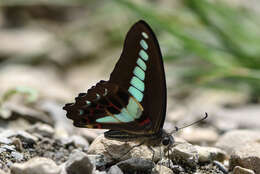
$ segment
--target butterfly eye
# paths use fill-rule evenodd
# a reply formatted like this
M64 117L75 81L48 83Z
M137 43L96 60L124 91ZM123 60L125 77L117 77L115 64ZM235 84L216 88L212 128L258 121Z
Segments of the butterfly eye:
M166 146L170 144L170 139L167 135L166 137L163 137L162 143L165 147Z
M162 144L165 146L167 146L171 144L174 144L174 138L170 135L163 137L162 140Z

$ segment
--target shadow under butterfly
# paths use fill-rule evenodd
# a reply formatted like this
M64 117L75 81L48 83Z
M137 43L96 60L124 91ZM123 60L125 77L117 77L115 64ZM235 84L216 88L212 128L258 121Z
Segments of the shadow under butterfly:
M104 133L105 138L122 141L137 141L141 143L137 146L145 144L149 147L163 145L169 147L174 144L174 140L172 133L181 128L178 128L169 134L163 129L166 113L166 85L165 74L162 57L159 45L155 35L149 25L145 21L140 20L131 27L126 37L123 50L119 60L110 76L109 81L101 81L87 91L87 93L81 93L75 98L76 102L67 104L62 108L67 111L67 117L73 120L74 126L79 127L103 129L111 129ZM189 126L207 118L207 113L206 116L200 120L187 126Z

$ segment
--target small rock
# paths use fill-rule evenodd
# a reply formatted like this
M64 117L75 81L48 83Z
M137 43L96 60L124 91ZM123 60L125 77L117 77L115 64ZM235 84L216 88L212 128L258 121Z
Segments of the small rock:
M0 144L10 144L12 141L9 139L5 137L0 137Z
M198 162L198 158L199 158L197 149L192 145L188 143L181 143L177 144L171 149L170 156L173 161L174 161L178 164L180 162L184 163L189 166L192 167L196 167Z
M77 147L83 148L87 148L89 145L89 144L83 137L76 135L74 135L68 138L63 139L63 144L69 146L67 145L73 144Z
M18 152L13 151L12 153L11 151L11 155L14 159L15 158L16 161L22 161L24 158L23 154Z
M105 160L103 155L91 155L89 154L87 155L93 165L97 165L95 166L99 168L105 166L106 164Z
M16 163L11 166L11 173L14 174L59 174L60 172L60 167L59 167L50 159L38 157L35 157L24 163L19 163L21 164Z
M199 157L198 161L202 163L211 162L215 160L220 161L224 161L227 155L226 154L224 151L218 148L213 147L209 147L195 146L196 150L197 149Z
M138 147L134 148L132 148L133 146L138 145L138 142L122 142L114 140L110 140L105 138L104 135L100 135L93 141L88 150L88 154L100 154L104 155L104 159L105 159L107 164L108 163L115 162L115 159L119 159L124 160L132 158L132 157L137 158L143 158L151 160L153 155L153 152L146 145L142 145ZM152 148L155 152L154 159L155 161L159 159L160 159L160 155L159 148Z
M260 143L258 142L250 142L252 143L247 143L234 149L232 155L231 153L230 162L230 168L231 170L236 166L240 166L249 169L253 170L256 173L260 173Z
M15 146L18 151L22 152L23 148L23 146L21 140L18 138L13 138L12 140L12 144Z
M162 165L156 165L152 170L152 174L174 174L172 170Z
M5 137L7 138L16 137L20 139L29 144L35 144L38 140L38 138L26 132L21 130L17 131L9 130L7 130L3 132L0 135L0 137Z
M0 169L0 174L6 174L6 172L5 172Z
M2 149L6 149L5 150L10 152L15 151L15 146L13 145L5 145L1 146Z
M65 165L65 166L67 173L68 174L75 174L75 171L77 171L77 174L92 174L94 167L87 155L85 153L78 151L70 155L70 156L68 160Z
M27 131L31 133L37 133L44 137L52 138L54 134L55 131L54 130L52 127L46 124L40 123L38 123L34 125L29 129Z
M116 165L114 165L111 167L110 168L107 174L124 174L120 168Z
M214 165L221 171L225 174L229 173L228 172L228 169L225 167L229 165L224 166L226 165L224 164L222 164L226 162L225 161L222 163L220 162L215 160L214 162L213 160L213 165Z
M76 129L76 134L78 134L85 138L86 139L90 142L94 141L98 136L104 133L104 130L100 129L88 130L90 129Z
M141 158L133 158L123 161L120 162L116 164L121 169L126 172L144 171L151 171L154 166L154 163L150 160L145 159Z
M235 131L230 131L226 133L222 136L219 139L216 144L216 147L218 147L225 150L228 154L231 154L233 150L234 149L238 147L244 146L246 144L250 142L255 142L259 140L260 138L260 131L252 130L233 130Z
M7 149L0 147L0 148L0 154L7 151L5 150Z
M255 174L255 172L249 169L243 168L239 166L236 166L233 170L233 174Z
M189 127L187 128L182 130L180 134L180 136L189 142L197 144L202 143L212 144L214 143L218 140L219 136L215 129L207 128L197 128Z

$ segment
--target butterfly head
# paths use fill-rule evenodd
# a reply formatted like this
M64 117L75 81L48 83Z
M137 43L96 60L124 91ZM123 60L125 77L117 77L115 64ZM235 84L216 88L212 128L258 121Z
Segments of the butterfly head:
M164 146L169 146L173 145L175 141L173 136L165 131L163 129L162 131L161 140L161 144Z

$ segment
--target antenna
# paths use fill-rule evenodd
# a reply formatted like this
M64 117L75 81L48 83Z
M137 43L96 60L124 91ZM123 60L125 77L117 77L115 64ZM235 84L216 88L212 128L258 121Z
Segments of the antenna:
M180 127L175 126L175 130L174 130L171 132L169 133L172 134L180 130L185 128L196 124L206 119L208 116L207 112L205 112L205 116L203 118L192 123L179 128Z

